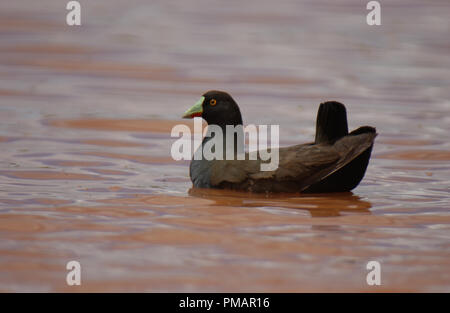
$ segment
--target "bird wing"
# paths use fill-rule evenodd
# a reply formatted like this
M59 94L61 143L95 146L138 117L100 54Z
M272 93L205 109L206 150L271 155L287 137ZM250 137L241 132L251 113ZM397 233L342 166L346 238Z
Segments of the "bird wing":
M341 168L347 164L372 145L375 137L377 133L364 133L356 135L346 136L337 141L333 145L323 144L305 144L282 148L279 149L279 164L277 169L272 171L261 171L261 163L265 163L258 156L256 160L249 159L250 155L257 152L245 153L245 160L214 160L211 168L210 185L217 186L225 182L233 184L238 184L250 180L257 182L259 180L272 180L281 182L286 181L295 181L298 185L299 191L303 190L312 184L325 178Z

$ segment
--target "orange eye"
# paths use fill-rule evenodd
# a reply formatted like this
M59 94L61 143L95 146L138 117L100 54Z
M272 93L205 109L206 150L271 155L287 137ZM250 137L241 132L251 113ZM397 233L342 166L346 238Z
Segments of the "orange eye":
M211 99L210 102L210 104L211 106L215 106L217 102L215 99Z

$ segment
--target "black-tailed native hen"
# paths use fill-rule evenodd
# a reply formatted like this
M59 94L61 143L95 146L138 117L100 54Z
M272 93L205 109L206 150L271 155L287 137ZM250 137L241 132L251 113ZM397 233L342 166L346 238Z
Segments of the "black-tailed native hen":
M375 138L377 135L375 127L363 126L349 133L347 123L347 116L345 106L338 102L332 101L321 103L318 111L316 123L315 142L279 148L278 155L278 166L275 170L261 171L261 164L265 162L257 154L255 159L250 158L249 152L245 153L244 160L235 158L230 160L225 158L226 145L227 125L235 126L242 125L242 118L238 105L228 93L220 91L213 90L205 93L195 105L185 112L183 118L201 117L210 125L215 125L222 130L224 158L220 159L212 159L201 158L193 159L190 164L190 176L194 187L201 188L210 188L229 189L254 192L343 192L352 190L359 184L363 177L367 168ZM204 137L201 145L195 153L203 153L203 147L215 136L211 133ZM238 153L238 139L232 148Z

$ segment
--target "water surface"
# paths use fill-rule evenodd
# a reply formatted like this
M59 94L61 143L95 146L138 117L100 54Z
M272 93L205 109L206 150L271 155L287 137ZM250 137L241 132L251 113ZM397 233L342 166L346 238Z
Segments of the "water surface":
M155 1L98 1L82 4L82 27L65 26L65 2L46 0L35 2L21 0L0 3L0 291L341 291L450 291L450 86L449 1L398 1L394 4L382 3L382 26L370 28L365 22L365 2L345 0L331 5L329 1L221 1L215 0ZM315 116L319 103L331 99L346 103L351 129L365 124L376 126L379 133L365 178L352 193L315 195L255 195L225 191L192 190L188 174L188 161L175 162L170 156L170 129L181 121L180 115L210 88L229 91L239 103L246 124L279 124L282 146L311 141L314 136ZM366 265L372 259L382 263L382 287L371 287L366 284ZM82 263L82 286L66 286L66 265L72 259Z

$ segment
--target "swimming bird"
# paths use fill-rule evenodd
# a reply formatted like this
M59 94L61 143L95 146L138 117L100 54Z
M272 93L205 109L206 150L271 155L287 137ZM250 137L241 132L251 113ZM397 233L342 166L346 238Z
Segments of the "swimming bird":
M261 171L261 164L265 162L258 155L256 160L252 160L247 152L244 160L234 159L217 159L209 160L204 158L191 160L190 167L190 177L194 188L209 188L228 189L252 192L291 192L314 193L343 192L352 190L360 183L368 165L375 138L377 135L375 127L363 126L349 133L345 105L335 101L329 101L320 104L316 121L316 133L314 142L279 148L279 157L278 166L275 170ZM183 118L201 117L210 125L215 125L222 130L224 150L231 147L226 147L225 138L228 130L227 125L237 126L242 124L242 117L238 105L228 93L222 91L212 90L205 93L198 102L184 113ZM196 153L203 153L204 146L216 135L210 132L204 138ZM239 144L236 139L232 148L239 150Z

